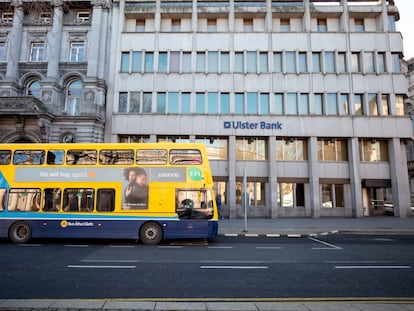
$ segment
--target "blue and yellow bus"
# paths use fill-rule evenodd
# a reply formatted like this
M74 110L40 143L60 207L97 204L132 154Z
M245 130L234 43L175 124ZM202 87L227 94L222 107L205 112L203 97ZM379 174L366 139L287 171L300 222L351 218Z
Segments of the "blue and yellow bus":
M149 143L141 144L104 143L100 144L8 144L0 145L0 238L8 238L15 243L26 243L32 238L94 238L117 239L138 239L145 244L155 245L166 239L191 238L215 238L218 231L218 215L213 189L213 182L205 146L197 143Z

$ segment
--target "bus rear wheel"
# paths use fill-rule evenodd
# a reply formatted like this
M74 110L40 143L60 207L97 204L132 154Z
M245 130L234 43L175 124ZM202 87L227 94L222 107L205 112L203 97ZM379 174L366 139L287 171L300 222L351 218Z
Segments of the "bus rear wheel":
M17 222L12 225L9 231L9 237L12 242L16 244L24 244L28 242L31 238L32 234L32 230L31 226L27 223L22 221L18 222Z
M140 230L140 235L139 237L142 243L148 245L156 245L160 243L163 237L163 233L162 229L160 225L154 222L150 222L143 224Z

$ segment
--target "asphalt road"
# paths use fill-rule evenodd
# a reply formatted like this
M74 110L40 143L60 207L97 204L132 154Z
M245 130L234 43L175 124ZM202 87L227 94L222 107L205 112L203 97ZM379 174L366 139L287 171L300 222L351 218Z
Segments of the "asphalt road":
M385 236L353 235L336 234L322 237L280 238L233 238L219 237L212 245L203 240L187 241L170 241L158 246L145 246L132 241L38 240L26 245L16 245L0 240L0 298L56 298L60 299L79 298L230 298L261 298L340 297L414 297L414 236L392 235Z

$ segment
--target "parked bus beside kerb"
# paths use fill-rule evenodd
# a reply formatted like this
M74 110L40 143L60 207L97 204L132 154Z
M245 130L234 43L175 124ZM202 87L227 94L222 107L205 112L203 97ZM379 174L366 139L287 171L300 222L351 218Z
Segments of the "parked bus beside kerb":
M153 245L160 243L163 239L196 238L216 238L218 230L218 215L213 188L213 182L205 146L198 143L177 144L173 143L148 143L144 144L104 143L102 144L8 144L0 145L0 238L8 238L15 243L26 243L32 238L90 238L113 239L139 239L142 243Z

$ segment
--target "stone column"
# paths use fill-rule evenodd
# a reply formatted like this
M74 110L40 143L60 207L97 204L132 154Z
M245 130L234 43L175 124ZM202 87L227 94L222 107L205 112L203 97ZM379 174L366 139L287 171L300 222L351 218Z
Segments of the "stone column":
M321 218L321 207L320 192L319 173L318 152L317 137L310 137L308 142L309 158L308 162L309 168L309 184L311 216L314 218Z
M276 156L277 152L276 147L276 137L272 136L274 137L269 137L269 160L268 158L269 166L269 197L267 200L268 204L272 204L269 206L271 218L278 218L278 211L279 209L277 197L277 189L278 185L277 180L277 161Z
M61 47L62 37L63 13L63 0L53 0L52 2L54 6L53 19L52 30L48 33L47 56L48 65L47 74L47 78L51 80L57 81L59 77L59 67Z
M237 218L236 197L236 156L235 152L229 152L228 157L229 180L228 181L228 195L227 195L229 210L229 218L232 219ZM236 150L236 140L235 136L229 136L229 141L228 150Z
M359 172L359 165L360 161L359 156L359 149L358 138L355 137L348 139L348 149L349 167L349 171L351 191L352 217L363 217L363 210L362 189L361 180Z
M23 1L16 0L11 2L11 5L14 6L14 11L13 22L11 31L8 36L7 62L6 79L17 82L18 78L19 65L21 48L22 43L23 27L23 20L24 16L23 5Z
M393 197L394 209L394 215L398 217L403 218L407 217L408 212L410 209L410 197L409 184L406 154L405 149L405 145L401 143L400 138L393 138L388 141L389 147L389 161L391 177L392 193Z

